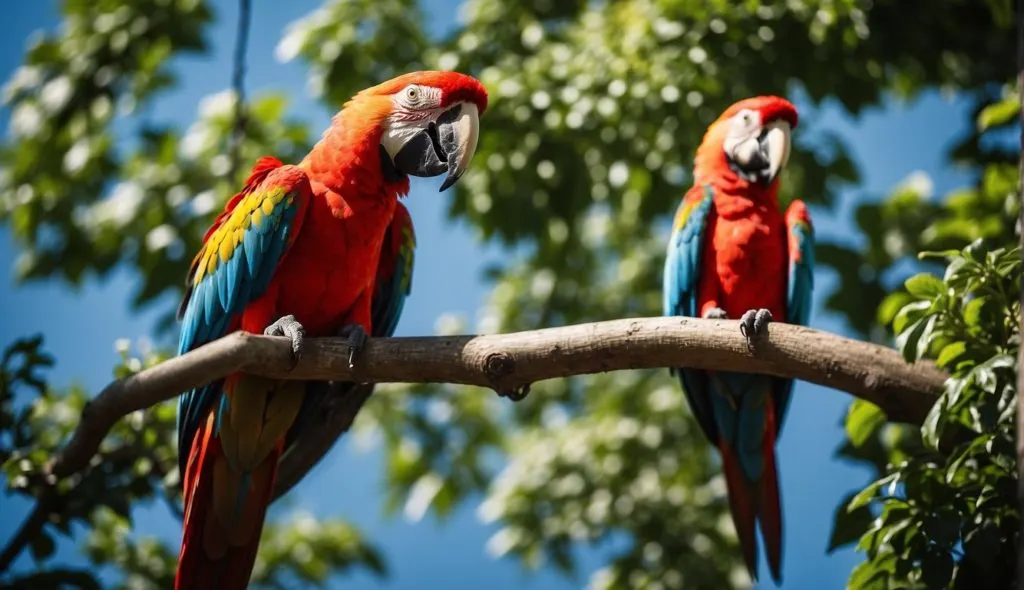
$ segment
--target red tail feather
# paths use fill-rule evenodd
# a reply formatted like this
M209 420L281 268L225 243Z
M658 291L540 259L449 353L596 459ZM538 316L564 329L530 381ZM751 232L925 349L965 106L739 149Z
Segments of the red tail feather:
M719 443L731 512L746 565L753 580L757 581L758 547L754 522L759 522L771 575L776 584L781 583L782 543L782 525L780 496L775 459L775 430L774 408L771 400L767 400L767 416L763 441L764 471L759 481L751 481L743 471L737 456L723 439Z
M190 454L184 479L185 516L183 537L175 581L175 590L243 590L247 588L254 563L266 510L270 500L280 447L250 474L249 487L240 513L231 525L218 518L218 506L224 506L224 490L215 490L215 478L227 475L227 466L220 442L213 434L213 413L197 433Z
M745 562L752 579L757 580L757 542L755 528L755 522L757 514L755 491L754 487L743 472L737 456L724 440L720 440L719 447L721 454L730 509Z
M767 406L767 418L763 442L764 464L764 472L760 485L759 510L758 508L760 526L772 577L776 584L781 584L782 542L782 528L781 505L775 458L776 429L775 425L774 404L768 399Z

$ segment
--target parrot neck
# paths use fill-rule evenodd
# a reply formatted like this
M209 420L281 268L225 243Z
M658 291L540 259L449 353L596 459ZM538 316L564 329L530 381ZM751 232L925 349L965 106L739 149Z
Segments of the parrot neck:
M374 117L361 117L345 108L333 118L332 124L324 133L321 139L299 165L314 182L318 182L346 201L348 207L357 208L361 201L369 205L378 205L380 200L396 199L409 193L409 176L388 177L383 173L380 144L381 132L380 120ZM343 208L342 203L330 203L333 210Z
M741 178L731 170L712 174L702 174L698 169L696 180L698 185L711 184L714 188L716 197L735 198L741 198L750 201L754 204L761 205L778 206L779 180L775 179L770 185L766 186L759 183L751 183Z

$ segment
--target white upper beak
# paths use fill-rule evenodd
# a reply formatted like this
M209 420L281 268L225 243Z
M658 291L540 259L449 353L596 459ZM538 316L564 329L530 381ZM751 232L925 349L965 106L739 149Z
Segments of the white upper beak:
M764 141L766 148L769 166L768 171L768 181L770 182L775 179L781 170L788 162L791 146L791 126L787 121L777 120L767 124Z
M440 190L444 190L456 182L469 166L474 156L477 147L479 136L479 114L478 107L473 102L464 102L462 106L458 117L451 123L455 133L456 142L453 152L448 155L448 174Z

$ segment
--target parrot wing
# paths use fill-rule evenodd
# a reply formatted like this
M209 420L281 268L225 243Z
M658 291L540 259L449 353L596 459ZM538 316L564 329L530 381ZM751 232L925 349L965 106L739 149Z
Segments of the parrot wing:
M267 290L278 266L299 233L311 196L309 180L303 171L294 166L284 166L277 158L263 157L256 163L244 188L230 200L204 237L204 243L191 265L179 314L183 324L179 344L179 355L237 329L242 312ZM178 427L179 449L189 449L197 428L205 418L221 388L215 383L184 393L179 400ZM187 458L187 453L181 453L181 462Z
M687 194L677 210L668 247L663 280L663 314L667 316L679 316L698 317L698 284L701 273L701 262L705 233L710 217L713 213L713 188L709 185L693 187ZM709 396L708 379L704 372L676 368L671 371L678 374L687 399L705 435L712 441L718 441L717 428Z
M411 292L416 241L411 218L406 208L399 202L392 221L385 234L384 247L381 254L372 302L371 322L373 337L389 337L394 334L407 297Z
M788 208L785 216L787 232L789 266L786 313L785 323L807 326L810 316L814 278L813 274L815 262L814 231L806 205L801 200L794 200ZM793 386L793 380L775 380L778 385L773 390L776 412L776 436L782 426L789 403Z

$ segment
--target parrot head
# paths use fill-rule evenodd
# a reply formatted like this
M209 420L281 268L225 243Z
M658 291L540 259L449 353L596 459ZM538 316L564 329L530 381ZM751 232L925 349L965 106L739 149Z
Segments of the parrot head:
M710 126L698 151L695 163L695 177L724 174L726 170L735 175L736 179L749 185L765 188L773 186L790 155L792 130L797 126L798 118L795 106L785 99L775 96L760 96L740 101L732 105Z
M346 106L346 111L359 113L362 120L373 121L378 133L382 168L386 178L402 178L406 175L432 177L446 173L446 177L439 190L443 191L455 184L467 169L476 150L479 134L479 116L486 110L488 97L481 83L472 77L451 71L420 71L406 74L360 92Z

